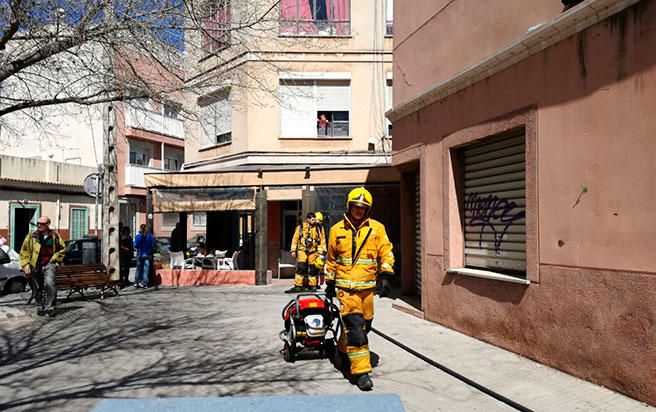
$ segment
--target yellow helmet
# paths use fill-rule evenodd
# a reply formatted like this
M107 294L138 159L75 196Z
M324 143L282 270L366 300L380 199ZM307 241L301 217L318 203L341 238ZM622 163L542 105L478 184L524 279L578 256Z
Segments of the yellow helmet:
M370 210L373 203L373 199L371 194L364 187L360 187L354 189L349 193L347 199L346 206L347 212L352 204L360 207L364 207Z
M323 214L320 212L315 212L315 221L318 223L322 223L323 221Z

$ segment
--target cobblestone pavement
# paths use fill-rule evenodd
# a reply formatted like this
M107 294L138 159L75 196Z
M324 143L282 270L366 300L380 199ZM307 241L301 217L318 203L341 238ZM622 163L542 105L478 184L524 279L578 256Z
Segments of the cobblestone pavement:
M34 307L25 307L26 294L0 297L0 315L11 312L11 316L0 316L0 409L90 411L101 399L118 398L235 396L302 394L362 394L326 360L308 356L292 364L284 362L279 352L283 345L277 334L282 328L280 311L290 297L282 292L288 285L241 287L232 286L147 289L126 289L117 297L69 301L61 304L57 318L36 317ZM512 410L511 408L438 370L378 336L370 333L370 348L380 356L380 363L373 373L375 385L373 393L398 393L407 411L464 410ZM387 319L379 324L382 330L391 330L394 325L406 325L416 331L438 327L391 308L391 304L381 300L379 316ZM602 388L604 394L618 397L627 404L642 410L644 405Z

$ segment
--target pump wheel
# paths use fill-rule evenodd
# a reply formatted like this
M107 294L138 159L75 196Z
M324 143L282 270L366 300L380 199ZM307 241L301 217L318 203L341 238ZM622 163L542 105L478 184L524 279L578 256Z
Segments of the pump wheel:
M283 357L283 358L286 362L293 363L295 362L295 353L293 348L286 342L285 341L284 346L282 351Z
M334 357L335 353L335 344L333 340L329 339L330 340L325 340L323 346L323 357L328 359L332 359Z

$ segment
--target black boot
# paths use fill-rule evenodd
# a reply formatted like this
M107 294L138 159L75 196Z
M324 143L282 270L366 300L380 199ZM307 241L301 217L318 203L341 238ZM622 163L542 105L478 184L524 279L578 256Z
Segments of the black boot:
M293 287L285 291L285 293L299 293L303 291L304 289L302 287L294 286Z
M370 377L368 373L364 373L366 374L359 375L356 380L356 384L360 390L364 391L368 391L372 390L373 386L373 382Z

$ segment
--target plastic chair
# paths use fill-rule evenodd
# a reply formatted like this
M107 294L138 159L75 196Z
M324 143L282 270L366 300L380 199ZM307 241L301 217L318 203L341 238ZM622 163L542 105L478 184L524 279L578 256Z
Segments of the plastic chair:
M173 269L178 268L183 269L185 265L184 252L180 251L181 252L170 252L170 265L171 269Z

